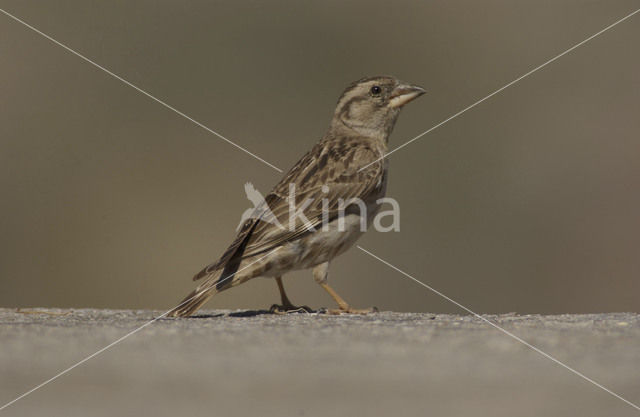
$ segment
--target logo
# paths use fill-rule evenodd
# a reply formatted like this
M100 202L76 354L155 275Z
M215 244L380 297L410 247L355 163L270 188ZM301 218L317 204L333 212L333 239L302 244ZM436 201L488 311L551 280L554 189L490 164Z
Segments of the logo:
M375 230L382 232L400 232L400 205L394 198L385 197L378 199L372 207L368 207L364 201L358 198L345 199L337 197L337 209L329 197L330 188L324 184L321 190L324 197L320 199L320 205L316 204L316 198L307 198L297 204L295 184L289 184L289 193L286 200L288 207L287 216L279 220L271 210L262 194L255 188L251 182L247 182L244 186L247 199L253 204L253 208L249 208L244 211L236 228L238 232L249 219L259 219L274 225L280 229L292 232L299 230L301 226L311 231L321 230L326 232L331 227L337 227L337 230L343 232L355 222L359 223L359 229L364 233L372 223ZM306 217L310 211L314 211L313 221ZM383 225L384 218L387 225ZM368 217L373 214L372 220Z

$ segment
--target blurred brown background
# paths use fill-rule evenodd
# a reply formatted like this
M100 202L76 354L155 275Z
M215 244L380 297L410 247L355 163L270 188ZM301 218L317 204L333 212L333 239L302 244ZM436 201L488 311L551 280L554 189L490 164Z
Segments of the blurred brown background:
M401 205L401 233L368 233L359 244L478 312L583 312L640 310L640 53L640 16L637 15L391 156L389 192ZM425 87L430 93L406 108L391 139L392 148L427 129L636 9L637 1L592 1L304 2L186 2L168 1L104 2L83 0L48 2L0 1L1 7L285 170L323 135L339 94L349 82L367 75L390 74ZM249 206L242 185L249 180L265 193L279 178L280 174L7 17L0 14L0 189L2 196L0 223L0 305L169 309L192 288L191 275L221 254L232 238L241 214ZM354 248L333 264L329 281L354 305L401 311L461 312L455 307ZM264 308L278 300L276 284L268 280L256 280L214 297L208 308ZM332 302L305 271L284 278L293 301L319 307Z

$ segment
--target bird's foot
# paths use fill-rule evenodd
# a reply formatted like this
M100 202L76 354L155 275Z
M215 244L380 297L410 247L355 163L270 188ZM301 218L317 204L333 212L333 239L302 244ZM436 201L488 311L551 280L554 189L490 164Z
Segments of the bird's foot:
M307 306L296 306L291 304L287 304L283 305L273 304L269 311L274 314L302 313L315 313L314 310Z
M364 309L356 309L349 306L345 306L347 307L336 309L331 309L327 310L327 313L332 315L351 314L359 314L363 315L368 314L380 312L377 307L372 307Z

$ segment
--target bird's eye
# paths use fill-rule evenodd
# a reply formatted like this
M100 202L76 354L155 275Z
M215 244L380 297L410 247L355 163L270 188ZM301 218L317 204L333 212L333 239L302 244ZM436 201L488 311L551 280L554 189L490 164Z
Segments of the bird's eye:
M373 85L375 86L372 86L370 91L372 95L379 95L381 92L381 87L377 85Z

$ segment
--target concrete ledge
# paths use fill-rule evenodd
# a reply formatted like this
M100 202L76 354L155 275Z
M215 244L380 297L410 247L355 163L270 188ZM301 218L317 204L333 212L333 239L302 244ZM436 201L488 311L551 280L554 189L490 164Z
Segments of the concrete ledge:
M258 311L209 310L191 319L161 319L3 411L2 416L210 415L215 416L413 416L417 415L476 416L603 416L637 416L638 411L476 318L468 316L384 312L363 316L332 316L321 314L273 315ZM0 406L152 319L160 311L27 309L0 309ZM636 404L640 403L640 315L629 313L544 316L497 315L489 319Z

